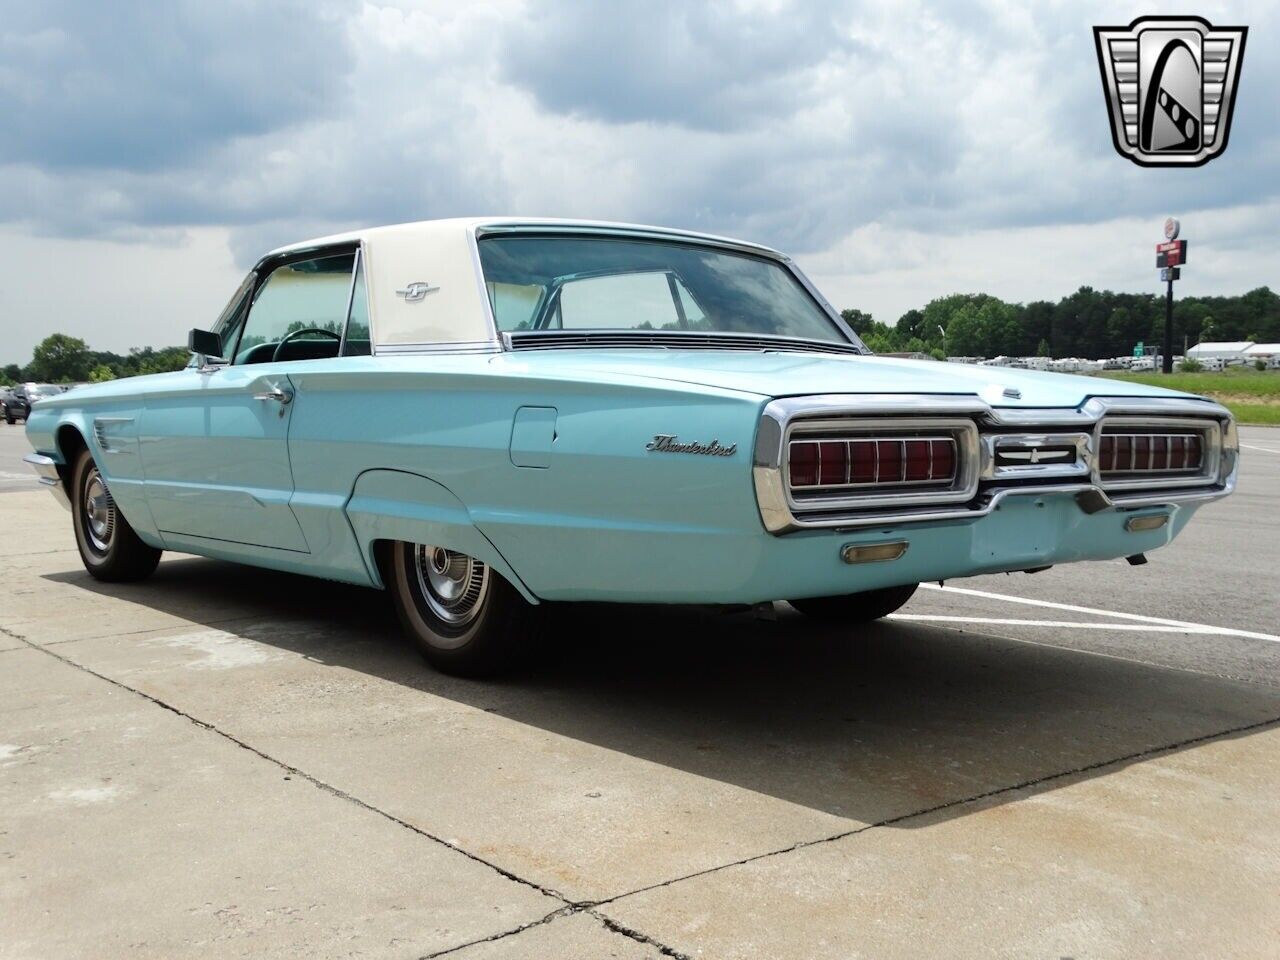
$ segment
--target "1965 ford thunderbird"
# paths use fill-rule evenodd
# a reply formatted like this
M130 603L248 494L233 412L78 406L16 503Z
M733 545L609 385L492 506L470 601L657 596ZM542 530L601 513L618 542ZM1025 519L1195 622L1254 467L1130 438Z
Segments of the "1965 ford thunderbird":
M1172 540L1200 505L1232 492L1237 472L1238 438L1228 410L1203 398L1112 380L874 357L786 256L749 243L664 229L589 222L471 219L383 227L301 243L268 253L245 279L211 329L190 332L191 364L183 371L104 383L38 402L27 421L31 462L48 488L69 503L83 564L98 579L120 581L148 576L165 548L388 589L408 633L440 670L479 675L508 663L535 630L544 601L752 604L785 599L806 615L854 623L884 616L906 603L919 581L1141 555Z

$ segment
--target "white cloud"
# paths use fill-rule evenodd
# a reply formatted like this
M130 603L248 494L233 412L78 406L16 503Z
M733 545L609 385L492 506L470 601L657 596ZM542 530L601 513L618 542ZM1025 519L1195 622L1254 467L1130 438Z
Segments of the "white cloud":
M144 28L117 29L109 50L84 40L92 20L71 2L30 5L0 27L0 114L17 136L0 151L0 247L17 257L0 268L0 305L21 304L21 314L0 314L0 352L21 361L38 336L81 321L86 306L112 320L89 325L91 343L102 348L179 342L192 314L213 315L247 263L279 243L360 225L450 215L500 213L638 220L739 235L796 252L840 304L873 308L884 320L943 291L981 289L1018 299L1059 296L1083 283L1137 290L1152 284L1151 272L1117 236L1144 233L1167 212L1195 210L1208 244L1183 281L1232 293L1271 281L1269 258L1249 247L1214 261L1246 210L1274 209L1280 126L1272 101L1280 78L1276 7L1240 11L1209 3L1196 11L1216 22L1247 22L1252 28L1230 150L1199 170L1143 170L1116 156L1111 146L1090 28L1150 11L1101 5L988 2L723 0L717 3L577 4L536 0L321 3L262 12L249 5L189 2ZM92 298L73 285L45 284L70 262L94 279ZM148 292L147 260L162 256L165 297ZM145 8L120 2L120 24L145 23ZM128 110L111 112L110 100L127 93Z

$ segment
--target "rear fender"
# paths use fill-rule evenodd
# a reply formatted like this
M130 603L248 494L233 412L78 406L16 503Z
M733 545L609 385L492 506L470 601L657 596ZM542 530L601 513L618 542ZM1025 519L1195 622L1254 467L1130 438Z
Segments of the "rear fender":
M346 513L371 576L377 585L384 586L375 551L379 541L402 541L440 546L467 554L486 563L503 576L531 603L539 602L493 544L476 527L466 506L443 485L417 474L389 469L377 469L363 472L357 479L346 508Z

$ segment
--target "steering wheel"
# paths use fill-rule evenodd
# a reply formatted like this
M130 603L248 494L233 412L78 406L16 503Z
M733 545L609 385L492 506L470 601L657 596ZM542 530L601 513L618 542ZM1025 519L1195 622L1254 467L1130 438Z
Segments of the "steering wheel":
M277 361L284 346L291 341L298 338L304 334L317 334L334 339L341 343L341 335L332 331L313 327L299 329L286 334L278 343L272 355L272 362Z

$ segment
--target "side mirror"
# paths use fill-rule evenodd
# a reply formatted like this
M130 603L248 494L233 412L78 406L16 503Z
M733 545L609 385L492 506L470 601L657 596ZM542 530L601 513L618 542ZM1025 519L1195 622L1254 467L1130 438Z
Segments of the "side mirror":
M191 352L207 359L223 359L221 338L218 334L208 331L193 328L189 333L188 342L188 347Z

